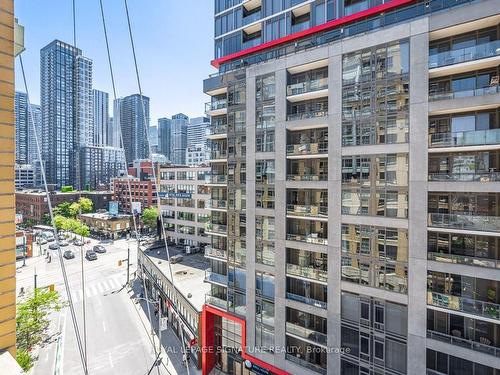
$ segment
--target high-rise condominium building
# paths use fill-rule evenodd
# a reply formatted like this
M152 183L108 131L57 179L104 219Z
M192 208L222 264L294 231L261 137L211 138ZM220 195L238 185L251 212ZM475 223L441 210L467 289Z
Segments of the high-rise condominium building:
M209 270L205 280L212 285L203 312L203 374L208 374L214 366L227 373L280 374L500 374L500 322L500 137L500 9L498 0L359 1L355 0L216 1L215 6L215 65L220 72L204 81L204 91L212 97L206 112L211 118L211 203L212 216L206 231L212 238Z
M93 116L94 134L93 145L98 146L110 146L111 144L109 127L110 123L109 116L109 94L105 92L99 90L93 89Z
M189 117L181 113L172 116L170 128L171 128L170 149L170 160L173 164L184 165L186 162L187 134L187 132L189 121Z
M82 51L71 45L55 39L40 51L40 71L42 126L42 158L45 164L47 181L58 186L69 185L80 187L80 147L92 144L94 139L93 122L92 61L82 55Z
M171 147L171 119L167 118L159 118L158 121L157 132L158 130L158 152L166 156L167 159L170 160Z
M187 130L187 138L186 161L186 165L199 165L205 162L208 158L209 146L207 137L209 133L210 121L208 117L191 118Z
M39 144L41 151L42 145L42 122L41 109L40 105L31 104L31 114L33 117L33 123L29 122L28 127L28 163L32 164L39 160L38 153L35 136L34 132L36 131L37 136Z
M115 100L114 107L114 113L113 124L119 137L119 127L120 125L123 138L123 146L125 150L126 160L129 163L137 159L144 159L148 157L148 153L147 127L149 127L150 118L149 105L149 98L143 95L141 104L141 95L134 94L129 96Z

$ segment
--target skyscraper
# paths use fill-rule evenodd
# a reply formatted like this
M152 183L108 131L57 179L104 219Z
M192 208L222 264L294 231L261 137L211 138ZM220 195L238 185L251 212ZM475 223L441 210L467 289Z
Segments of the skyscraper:
M170 161L175 164L184 165L186 162L187 134L187 130L189 121L189 117L181 113L172 116L171 124L171 132L170 155Z
M209 155L209 148L207 136L209 131L210 123L210 119L207 117L199 117L190 119L187 131L187 138L186 161L186 165L200 165L208 159Z
M15 104L14 108L15 116L15 160L17 164L27 164L29 156L29 116L28 99L26 93L19 92L15 91Z
M35 136L34 132L36 131L38 141L40 145L40 150L42 147L42 122L41 109L40 105L31 104L31 114L33 117L33 123L30 122L28 128L28 163L33 164L34 162L39 160L38 153Z
M150 126L149 129L148 135L151 149L152 153L157 153L158 151L158 130L157 126Z
M110 123L109 114L109 94L105 92L99 90L93 89L93 114L94 136L93 145L98 146L111 146L111 140L107 137L109 137L109 127Z
M211 120L211 217L206 230L212 241L205 253L212 266L204 278L211 286L203 312L203 375L209 374L214 366L230 373L309 374L499 374L500 288L500 195L499 191L500 149L500 11L498 0L356 1L216 1L215 6L215 59L211 64L220 71L204 81L204 92L212 97L206 108Z
M159 118L158 121L158 144L159 152L164 155L170 160L171 148L171 119L167 118Z
M140 94L134 94L123 98L116 99L114 109L114 125L118 134L117 126L121 126L125 152L127 162L130 163L134 160L139 159L144 159L148 157L148 147L145 128L149 126L150 117L149 112L149 98L143 95L143 101L145 116L143 114Z
M42 114L42 158L45 163L47 182L56 184L57 186L72 185L77 188L81 188L80 173L80 147L93 144L93 126L92 61L82 55L82 51L71 45L55 39L41 50L40 61L41 110Z

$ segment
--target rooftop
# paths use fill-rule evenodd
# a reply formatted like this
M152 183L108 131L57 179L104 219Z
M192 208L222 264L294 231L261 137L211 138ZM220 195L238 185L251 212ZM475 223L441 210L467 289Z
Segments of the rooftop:
M107 212L102 212L104 213L87 213L81 214L78 216L84 217L98 219L104 220L123 219L128 219L132 217L132 215L122 214L115 215L111 215Z
M200 313L205 302L205 296L210 290L210 284L204 283L205 270L210 267L209 261L204 256L203 252L192 254L185 254L182 248L173 246L169 246L169 252L171 257L178 254L183 255L183 261L171 265L174 276L174 284L177 289ZM153 245L143 252L170 281L170 275L165 248L163 244L161 245ZM189 293L192 296L188 297Z

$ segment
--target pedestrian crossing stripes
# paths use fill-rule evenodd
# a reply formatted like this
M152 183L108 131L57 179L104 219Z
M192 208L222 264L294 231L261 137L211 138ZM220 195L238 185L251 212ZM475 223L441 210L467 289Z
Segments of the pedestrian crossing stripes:
M123 281L120 278L114 277L93 283L91 282L86 282L85 293L85 297L86 299L104 295L120 289L122 286ZM82 301L84 293L80 286L72 288L71 287L71 291L73 303L77 303ZM66 292L61 293L64 300L67 300L67 296Z

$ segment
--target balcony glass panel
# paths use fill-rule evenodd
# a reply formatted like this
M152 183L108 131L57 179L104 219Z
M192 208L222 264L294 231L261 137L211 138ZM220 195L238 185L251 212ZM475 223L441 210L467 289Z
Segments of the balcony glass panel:
M498 40L489 42L463 48L453 49L455 50L441 52L429 55L429 68L433 68L451 65L476 60L492 57L500 55L500 41Z

